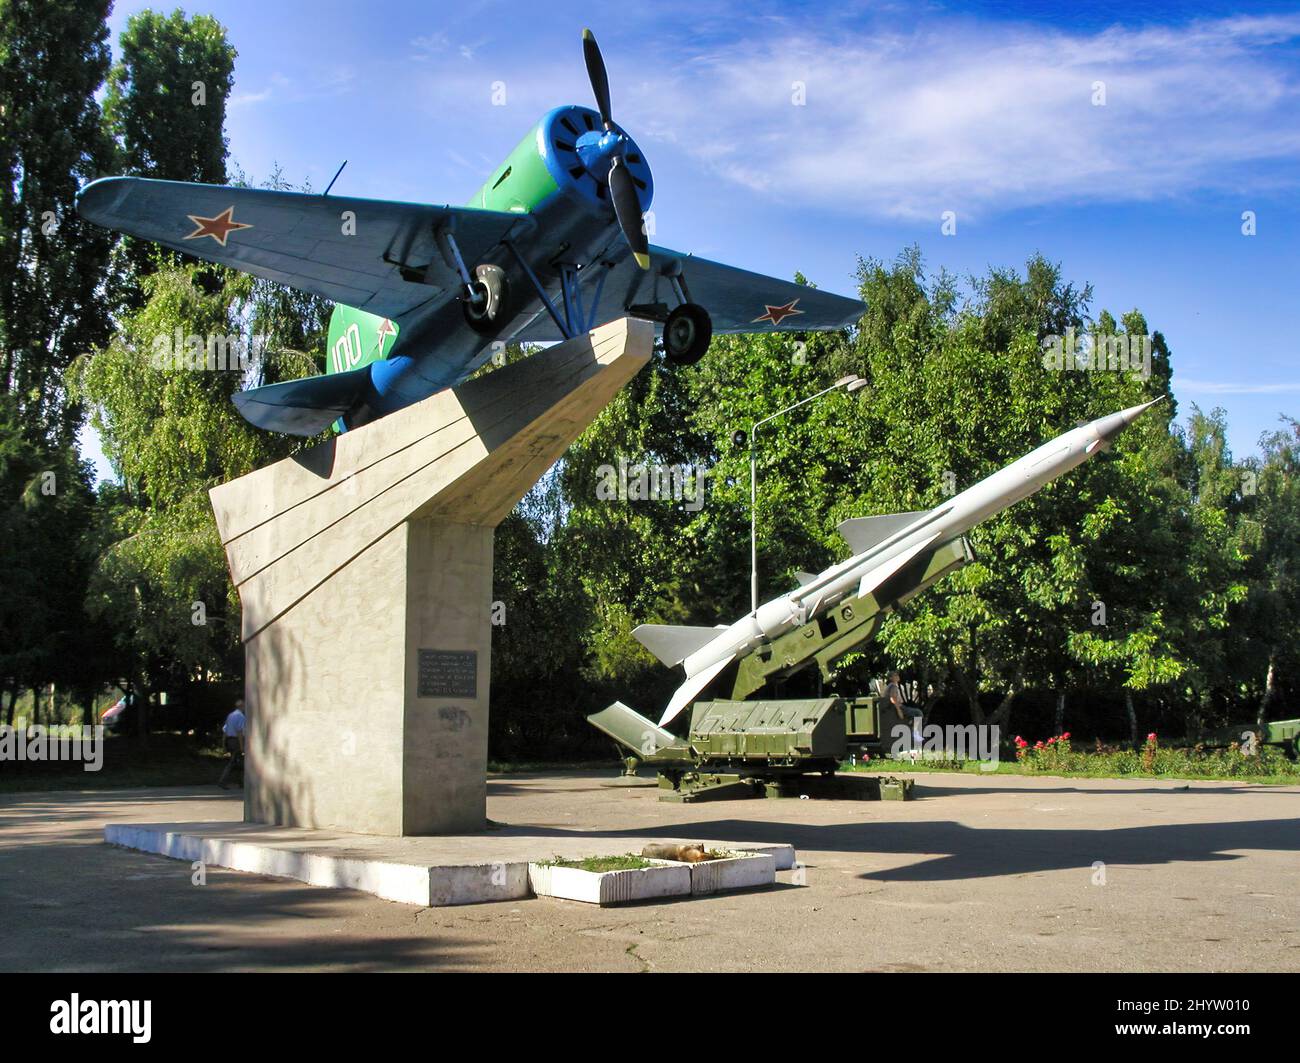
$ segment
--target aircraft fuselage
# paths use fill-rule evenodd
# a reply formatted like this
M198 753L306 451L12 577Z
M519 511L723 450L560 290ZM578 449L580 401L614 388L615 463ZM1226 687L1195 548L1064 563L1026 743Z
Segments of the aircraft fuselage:
M570 105L549 111L529 132L466 205L472 207L520 214L533 220L515 246L561 315L564 311L562 266L574 266L585 321L572 322L577 332L598 323L601 306L621 305L619 293L602 292L599 304L595 299L599 270L585 269L610 256L624 257L627 252L604 186L614 150L620 146L638 187L642 212L648 210L653 194L651 173L636 144L601 130L598 113L588 108ZM339 304L332 315L326 367L329 374L371 364L371 381L364 400L349 419L348 427L356 427L462 381L503 349L515 335L549 313L519 260L507 247L497 247L480 262L466 263L471 271L482 265L499 266L507 278L511 311L499 328L485 332L469 327L459 298L452 293L414 310L395 321Z

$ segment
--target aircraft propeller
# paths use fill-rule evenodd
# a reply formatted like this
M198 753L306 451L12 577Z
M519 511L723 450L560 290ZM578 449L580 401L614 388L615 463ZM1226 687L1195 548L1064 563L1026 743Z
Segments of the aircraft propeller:
M583 51L588 74L602 122L606 131L611 131L613 125L607 71L598 44L589 28L583 30Z
M648 238L643 228L641 206L634 180L623 156L627 141L626 136L614 128L610 101L609 84L606 69L598 44L590 29L583 29L583 51L588 74L597 106L606 134L617 138L617 142L610 150L610 166L607 181L619 226L639 267L649 270L650 264Z

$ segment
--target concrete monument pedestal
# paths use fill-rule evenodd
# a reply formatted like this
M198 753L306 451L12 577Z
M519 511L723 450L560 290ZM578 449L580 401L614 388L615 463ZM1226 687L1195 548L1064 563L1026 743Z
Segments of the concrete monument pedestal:
M652 354L653 326L625 318L459 386L213 490L210 497L243 611L248 729L244 819L249 822L395 836L475 831L485 827L492 593L493 529Z

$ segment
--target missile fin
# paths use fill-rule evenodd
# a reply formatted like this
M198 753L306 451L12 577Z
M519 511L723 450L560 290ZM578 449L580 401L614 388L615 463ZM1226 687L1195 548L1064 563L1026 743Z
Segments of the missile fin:
M587 717L589 723L617 742L639 753L643 759L664 748L681 742L676 736L659 727L621 702L616 701L605 709Z
M892 576L902 569L924 551L934 545L939 536L935 535L908 549L869 570L862 578L859 585L858 597L873 592Z
M734 656L728 656L686 680L674 694L659 721L659 726L664 727L674 719L724 668L734 660Z
M716 637L718 629L709 627L680 625L641 624L631 632L636 639L666 665L675 666Z
M930 511L913 511L847 519L838 525L837 531L850 547L855 555L865 552L929 512Z
M817 578L816 574L800 570L795 573L795 577L799 586L806 586Z

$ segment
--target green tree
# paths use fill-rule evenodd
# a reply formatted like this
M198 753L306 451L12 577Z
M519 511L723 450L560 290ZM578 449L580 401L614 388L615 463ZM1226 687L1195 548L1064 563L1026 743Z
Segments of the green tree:
M1023 278L1001 269L971 283L971 297L959 307L951 279L942 275L929 285L916 254L907 252L891 269L872 261L861 265L862 293L868 305L856 357L874 387L864 444L871 457L854 507L863 514L930 509L1071 426L1141 401L1151 392L1138 375L1050 367L1045 360L1044 342L1088 335L1087 291L1063 282L1059 269L1038 256L1029 262ZM1075 658L1067 650L1069 632L1089 623L1096 571L1120 559L1099 545L1127 515L1122 460L1141 443L1124 435L1114 457L1095 459L1026 500L980 524L969 535L977 560L890 617L882 627L880 646L891 659L911 667L942 691L949 677L966 700L972 722L1008 724L1014 698L1031 686L1064 692L1083 683ZM1104 315L1096 331L1114 330L1114 322ZM989 695L997 700L991 715L984 706Z
M1260 441L1262 457L1251 461L1241 472L1246 511L1244 519L1255 546L1249 574L1249 596L1243 624L1247 634L1245 652L1253 673L1245 677L1247 689L1258 698L1257 720L1264 723L1279 706L1292 703L1300 690L1300 422L1284 416L1282 430L1264 434ZM1258 676L1262 670L1264 676L1261 691Z
M225 29L212 15L187 16L178 8L168 15L147 9L130 17L119 41L119 58L109 73L104 105L105 127L115 146L114 170L118 173L157 179L226 184L228 143L223 127L237 53L227 38ZM138 308L144 297L140 285L143 278L158 267L188 258L146 241L123 236L118 245L110 287L111 302L121 312ZM219 284L220 273L203 274L206 283Z
M111 234L82 221L75 213L74 199L78 186L103 171L112 147L100 128L100 109L94 97L109 66L106 20L109 4L103 0L0 0L0 358L0 392L14 395L26 431L69 443L79 427L80 413L63 392L63 373L74 358L106 340L110 323L99 296L112 242Z
M84 597L93 553L95 513L90 471L71 445L31 439L14 396L0 395L0 569L5 575L5 593L0 599L0 692L4 722L12 725L14 709L20 690L31 689L35 707L42 703L36 692L50 684L74 689L83 694L106 679L103 633L87 619Z
M211 15L187 16L178 8L168 15L147 9L130 17L119 41L120 58L109 74L104 110L109 129L119 143L119 162L125 172L162 179L225 184L228 144L223 130L237 52L228 40L225 28Z
M20 687L32 689L35 712L54 701L52 691L91 690L103 681L103 634L85 615L84 598L94 541L95 517L89 470L76 453L75 438L83 413L67 393L65 375L72 360L106 340L111 325L100 294L112 241L111 234L82 222L73 209L77 187L102 171L111 153L95 95L109 66L105 3L64 0L0 0L0 359L0 571L4 572L5 598L0 607L0 693L4 721L11 722Z
M121 478L122 491L113 504L110 523L116 535L95 566L90 595L92 614L112 624L124 674L143 697L191 679L236 674L241 666L239 608L208 499L212 487L285 456L303 445L299 439L261 432L244 421L230 400L245 379L236 354L253 346L249 323L255 303L253 278L222 270L219 284L203 282L216 267L190 265L164 268L144 280L145 303L124 315L109 346L77 363L76 392L86 402L106 455ZM264 313L261 323L274 327Z

